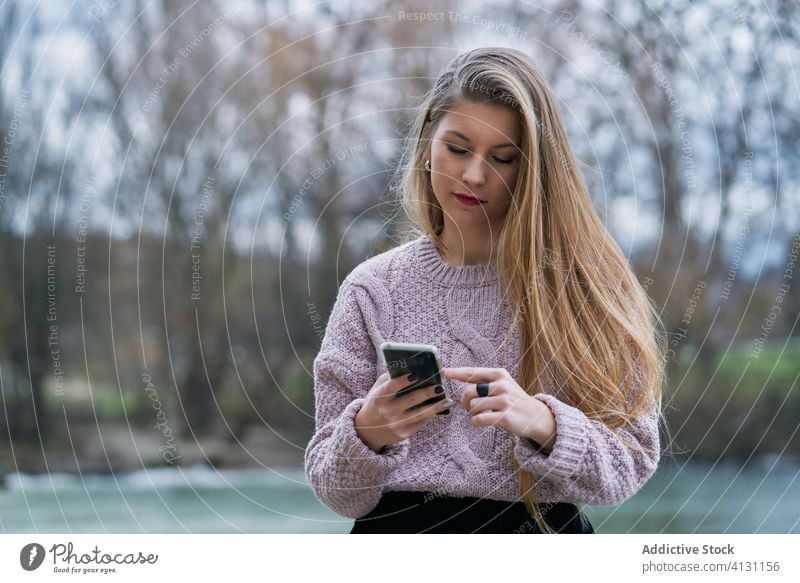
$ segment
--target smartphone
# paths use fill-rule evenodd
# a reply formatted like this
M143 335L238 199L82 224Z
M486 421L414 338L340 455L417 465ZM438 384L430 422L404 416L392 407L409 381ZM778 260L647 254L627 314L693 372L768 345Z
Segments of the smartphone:
M391 378L396 378L414 372L417 378L409 386L405 387L396 393L396 398L418 389L432 385L439 384L445 389L444 397L449 398L444 380L443 369L437 348L433 345L404 343L383 342L380 346L386 368ZM420 407L440 400L442 395L437 396L427 400L419 405ZM436 415L445 415L443 411Z

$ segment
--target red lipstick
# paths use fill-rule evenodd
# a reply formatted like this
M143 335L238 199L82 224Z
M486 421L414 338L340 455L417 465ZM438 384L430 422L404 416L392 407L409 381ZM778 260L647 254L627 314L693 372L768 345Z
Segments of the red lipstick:
M460 202L466 206L475 206L487 203L487 201L479 199L473 196L466 193L454 192L453 194Z

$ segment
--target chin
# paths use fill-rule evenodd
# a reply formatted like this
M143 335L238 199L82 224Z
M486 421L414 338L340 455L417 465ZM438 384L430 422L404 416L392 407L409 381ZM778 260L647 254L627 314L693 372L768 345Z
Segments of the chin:
M484 216L464 217L463 216L455 218L451 212L450 216L450 220L454 227L463 232L467 232L477 229L483 230L489 225L489 221Z

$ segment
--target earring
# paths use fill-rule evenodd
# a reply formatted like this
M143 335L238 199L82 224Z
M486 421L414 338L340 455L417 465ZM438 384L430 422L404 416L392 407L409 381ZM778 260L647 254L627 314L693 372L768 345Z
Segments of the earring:
M424 164L426 170L430 172L431 171L430 160L426 160Z

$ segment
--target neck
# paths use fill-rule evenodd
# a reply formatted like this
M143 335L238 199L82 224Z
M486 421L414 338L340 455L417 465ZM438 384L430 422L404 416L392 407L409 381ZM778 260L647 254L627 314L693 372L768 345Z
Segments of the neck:
M442 231L440 237L446 249L440 249L440 253L446 262L457 266L467 266L491 263L496 257L497 249L489 230L483 231L461 231L445 226Z

